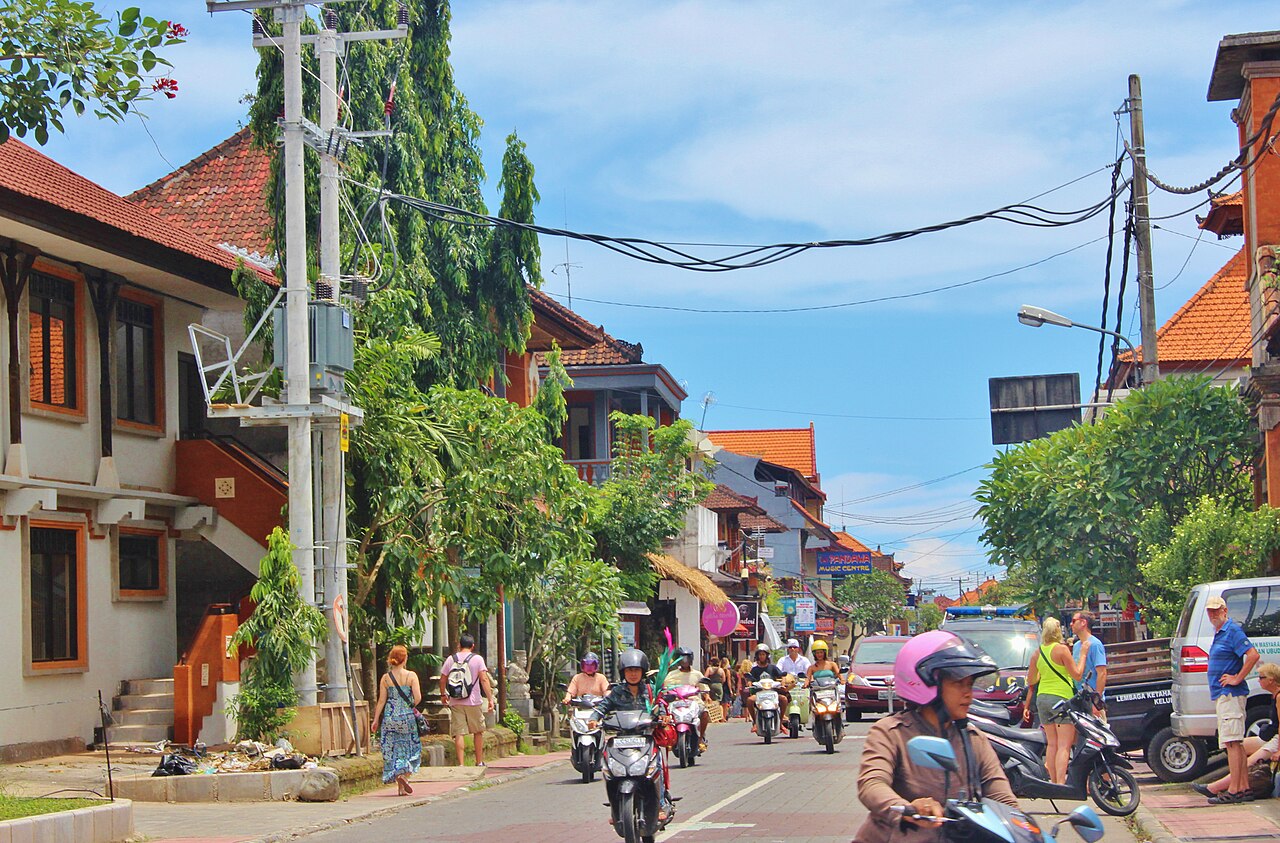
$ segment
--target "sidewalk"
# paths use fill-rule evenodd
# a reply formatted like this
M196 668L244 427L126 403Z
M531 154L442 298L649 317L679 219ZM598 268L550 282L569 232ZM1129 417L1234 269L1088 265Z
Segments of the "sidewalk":
M436 801L465 792L482 782L484 786L496 785L567 763L569 751L535 755L517 755L491 760L486 768L423 767L411 781L415 793L399 798L394 784L331 803L274 802L255 803L133 803L137 836L153 843L272 843L342 826L348 823ZM18 795L42 795L58 789L103 789L103 770L92 753L5 766L0 774L7 788ZM153 770L157 760L154 756L112 755L112 768L118 776Z
M1210 841L1244 841L1280 839L1280 799L1267 799L1235 805L1220 806L1208 805L1206 798L1194 792L1186 785L1147 786L1144 782L1141 805L1133 817L1150 836L1152 843L1180 843L1185 840L1203 843Z

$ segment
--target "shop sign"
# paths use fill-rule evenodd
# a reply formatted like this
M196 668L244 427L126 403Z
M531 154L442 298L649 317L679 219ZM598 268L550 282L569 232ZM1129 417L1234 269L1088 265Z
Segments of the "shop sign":
M712 635L720 637L726 637L732 634L740 621L740 614L737 606L731 602L726 602L723 607L716 607L709 604L705 606L702 615L702 622L705 629Z
M816 566L816 574L821 575L835 575L870 574L872 570L871 551L823 551L817 553Z
M795 632L814 632L816 625L816 598L809 597L796 599L796 608L794 626Z

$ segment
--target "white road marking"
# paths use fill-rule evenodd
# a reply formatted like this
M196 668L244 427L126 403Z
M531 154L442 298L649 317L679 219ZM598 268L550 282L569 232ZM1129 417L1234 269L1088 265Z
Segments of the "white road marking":
M732 824L702 823L706 818L762 787L785 775L785 772L776 772L734 793L693 816L689 820L673 824L655 839L663 841L669 840L683 831L693 831L713 827L720 828L743 827Z

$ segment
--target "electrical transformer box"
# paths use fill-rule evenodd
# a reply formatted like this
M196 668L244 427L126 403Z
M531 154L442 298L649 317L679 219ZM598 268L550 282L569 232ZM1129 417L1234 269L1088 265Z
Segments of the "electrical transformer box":
M309 304L310 389L339 394L345 393L345 373L351 370L354 364L354 340L352 315L347 309L336 303L312 300ZM286 312L282 306L275 309L273 318L275 363L287 373Z

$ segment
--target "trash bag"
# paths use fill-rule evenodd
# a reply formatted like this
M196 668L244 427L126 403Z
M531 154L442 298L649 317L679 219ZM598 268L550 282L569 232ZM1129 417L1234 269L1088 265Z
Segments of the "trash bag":
M152 773L152 777L157 777L187 775L197 772L198 766L194 760L178 754L164 754L156 770Z
M298 754L279 754L271 758L271 765L272 769L283 770L294 770L301 769L308 759L304 755Z
M1256 799L1270 798L1274 788L1274 780L1270 762L1265 760L1259 760L1248 767L1248 780L1250 789Z

